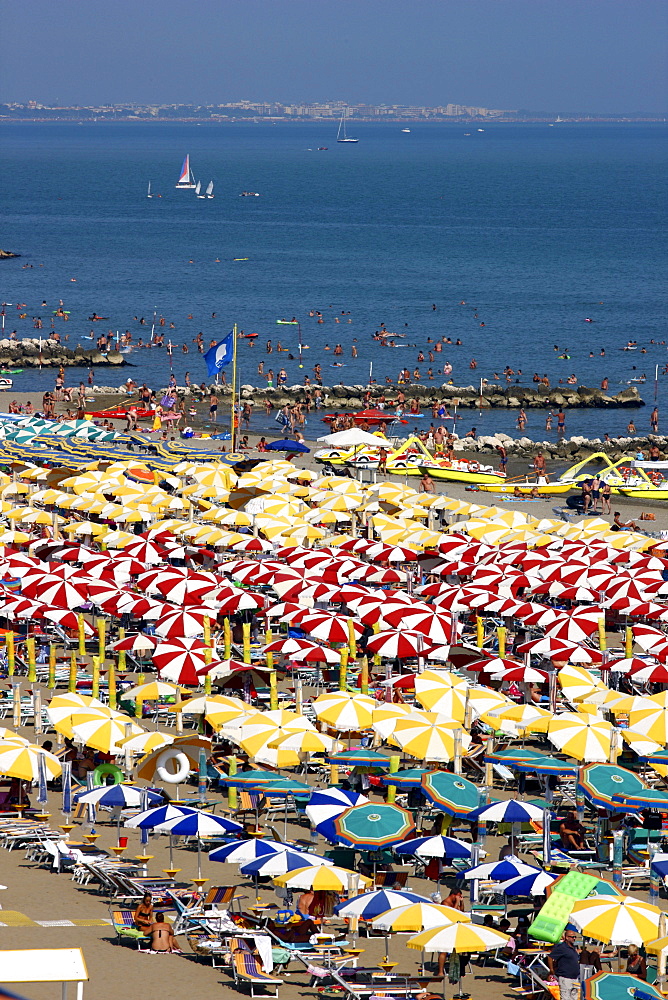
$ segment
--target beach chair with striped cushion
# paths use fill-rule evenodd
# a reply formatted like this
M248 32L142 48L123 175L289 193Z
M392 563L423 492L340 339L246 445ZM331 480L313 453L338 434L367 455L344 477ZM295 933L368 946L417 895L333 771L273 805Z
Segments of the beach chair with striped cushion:
M278 996L278 988L282 981L281 979L264 973L261 966L259 958L249 950L245 941L234 937L230 941L230 947L232 955L232 971L236 985L249 984L251 998L274 998ZM273 987L275 992L265 992Z
M116 933L118 943L124 940L135 940L138 950L150 950L150 937L146 935L135 927L133 913L130 909L109 910L113 927Z

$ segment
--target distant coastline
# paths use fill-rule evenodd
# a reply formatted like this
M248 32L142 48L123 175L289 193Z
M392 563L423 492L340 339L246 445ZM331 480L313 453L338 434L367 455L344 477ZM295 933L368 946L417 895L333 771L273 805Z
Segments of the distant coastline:
M84 114L60 115L9 115L0 113L0 124L11 123L64 123L77 124L87 122L98 124L168 124L187 123L212 126L234 124L316 124L331 123L335 120L331 117L257 116L227 116L205 117L190 116L88 115ZM457 126L465 125L522 124L557 124L553 116L508 116L499 117L428 117L386 116L382 118L355 116L354 122L375 125L393 124L431 125L435 124ZM558 124L562 125L585 124L642 124L665 123L668 116L658 114L643 116L606 116L602 115L562 117Z

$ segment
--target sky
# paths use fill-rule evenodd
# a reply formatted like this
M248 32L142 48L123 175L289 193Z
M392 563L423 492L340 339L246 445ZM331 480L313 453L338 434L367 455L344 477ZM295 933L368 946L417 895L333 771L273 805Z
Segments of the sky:
M119 103L221 103L243 99L288 102L328 100L431 106L452 103L508 109L615 112L664 111L668 109L668 2L662 0L202 0L25 0L0 0L0 102Z

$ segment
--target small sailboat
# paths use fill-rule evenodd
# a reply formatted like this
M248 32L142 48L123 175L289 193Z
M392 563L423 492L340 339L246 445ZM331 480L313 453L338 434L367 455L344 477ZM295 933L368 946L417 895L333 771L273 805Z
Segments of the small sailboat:
M187 154L183 162L180 177L175 187L178 189L195 189L196 186L190 165L189 154Z
M147 198L152 198L153 196L151 192L151 183L149 180L148 185Z
M201 183L202 182L198 181L195 187L195 193L197 198L200 199L204 199L205 195L201 194Z
M214 198L213 189L214 191L214 182L211 180L207 186L206 191L206 196L209 200Z
M358 143L358 138L348 137L346 128L347 112L347 108L344 110L340 120L337 135L337 142L344 143Z

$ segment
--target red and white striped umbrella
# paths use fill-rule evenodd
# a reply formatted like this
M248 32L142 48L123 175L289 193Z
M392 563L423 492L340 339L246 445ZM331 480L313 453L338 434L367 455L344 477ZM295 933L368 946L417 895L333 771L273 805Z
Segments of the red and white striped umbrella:
M101 607L109 603L114 604L127 596L130 592L105 581L91 581L86 588L87 597L96 606Z
M50 606L41 602L29 600L30 599L12 595L2 603L2 611L3 617L33 619L39 619L43 617L44 611Z
M251 583L258 586L269 583L272 579L274 571L271 567L261 562L256 562L238 561L233 568L226 563L225 570L230 577L238 582L246 584Z
M553 637L545 636L544 637L524 643L516 648L516 652L522 654L527 653L542 654L556 660L568 660L575 663L587 663L600 662L601 657L598 651L590 648L586 648L575 643L569 643Z
M439 582L428 584L415 588L414 593L421 598L434 598L447 593L452 589L446 583Z
M632 671L631 675L634 681L657 683L668 683L668 669L665 664L651 665L645 665L642 669Z
M112 643L110 648L118 651L123 650L134 652L146 652L154 650L159 643L158 637L141 633L133 633L125 636L124 638Z
M668 641L668 636L657 628L648 625L640 624L633 625L633 637L635 642L646 652L654 652L664 647Z
M529 606L525 603L511 598L505 598L497 597L489 600L485 609L488 613L505 617L519 617L521 612Z
M113 613L117 615L130 614L137 619L148 620L155 621L165 613L171 606L163 602L157 601L127 592L123 597L119 598L114 604L114 608ZM105 604L105 610L109 606Z
M606 607L616 610L625 615L636 617L648 618L656 620L668 620L668 608L664 605L648 601L641 601L631 598L622 597L609 601L605 602Z
M79 620L77 615L74 611L58 608L47 608L43 613L43 618L68 629L77 629L79 625ZM95 631L89 623L84 620L83 623L84 633L86 637L91 637L95 635Z
M364 579L372 583L385 584L400 583L406 581L406 574L402 571L391 569L385 569L383 570L375 570L364 574Z
M287 600L306 599L316 601L330 601L333 597L337 595L340 588L334 585L325 583L315 583L309 586L303 580L282 593L282 599Z
M230 615L242 610L250 610L254 611L263 606L264 598L257 594L224 585L217 588L206 598L206 602L215 604L223 614Z
M646 591L631 578L623 579L617 579L604 588L607 597L613 599L619 597L628 597L643 601L646 597Z
M545 683L548 679L549 673L519 664L516 667L495 673L491 678L493 680L528 683Z
M265 611L266 617L270 619L277 619L281 621L298 624L302 617L312 614L312 608L307 607L294 603L282 602L272 606Z
M545 633L545 638L553 638L567 642L577 643L585 641L598 630L598 623L590 620L586 618L573 615L546 628ZM600 617L605 617L602 611Z
M504 671L515 669L523 664L519 661L510 658L494 656L495 657L482 657L471 662L466 665L466 670L472 672L482 672L490 674L497 674Z
M296 662L315 662L331 664L340 663L340 654L334 650L328 647L315 644L311 644L311 649L303 649L293 654L291 658Z
M417 561L418 556L417 552L407 547L386 545L379 542L366 549L365 556L375 562L384 562L401 563Z
M633 656L628 658L624 657L608 660L608 667L611 671L622 674L634 674L639 670L658 665L658 660L649 657L645 659L639 657Z
M78 608L86 601L86 593L82 587L75 587L69 582L58 577L45 575L40 579L21 589L25 596L35 598L55 607L66 608Z
M186 605L200 604L213 589L211 581L184 577L177 579L166 577L156 578L153 589L172 604Z
M562 620L563 616L561 612L549 607L544 607L538 604L529 605L530 611L523 610L518 612L517 615L524 623L527 627L546 627Z
M403 630L398 632L394 630L381 631L369 638L366 647L368 652L387 658L406 658L418 656L428 649L430 645L422 633Z
M270 653L290 657L301 651L311 650L316 644L303 639L288 638L274 641L263 648L262 654Z
M194 637L204 633L204 621L206 617L216 617L208 608L204 610L192 608L184 609L168 607L168 610L164 611L156 621L155 628L157 633L165 638L184 637Z
M456 612L469 610L467 594L463 592L463 588L454 588L448 593L440 596L434 599L433 605L443 612L449 611Z
M402 627L406 629L421 632L433 645L446 645L457 641L457 635L462 625L453 630L453 623L450 616L436 614L410 613L404 619Z
M258 553L271 551L273 547L271 543L259 537L250 537L234 543L230 547L233 551L248 552L254 552Z
M200 683L196 672L206 665L206 645L198 639L174 639L160 643L154 650L152 659L161 676L176 683L193 684Z
M305 632L324 642L335 643L346 643L349 639L349 628L348 621L352 621L352 626L356 637L360 637L364 631L364 627L359 622L339 616L322 613L316 613L303 618L300 623L300 628Z
M166 552L165 548L147 540L138 538L137 541L130 542L124 547L123 551L146 565L157 565L164 560Z

